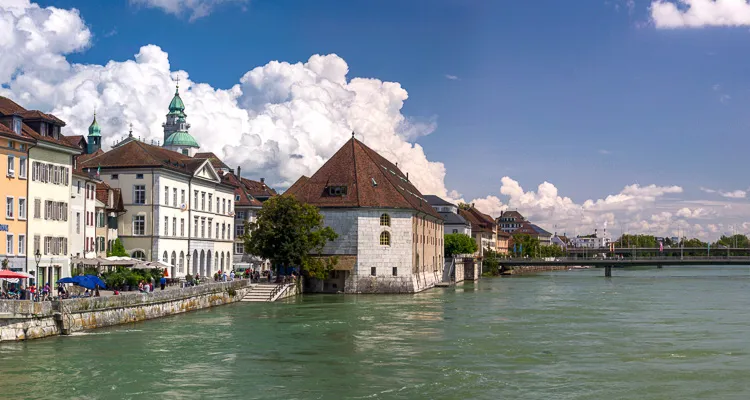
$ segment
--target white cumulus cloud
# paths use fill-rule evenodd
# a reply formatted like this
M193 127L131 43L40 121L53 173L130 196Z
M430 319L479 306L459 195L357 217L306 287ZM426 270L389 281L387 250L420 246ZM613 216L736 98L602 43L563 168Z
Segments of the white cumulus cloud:
M207 16L218 6L231 3L246 3L250 0L130 0L131 4L160 9L168 13L180 16L181 15L188 14L191 21Z
M745 0L656 0L651 3L651 18L657 28L692 28L710 26L750 26L750 3Z

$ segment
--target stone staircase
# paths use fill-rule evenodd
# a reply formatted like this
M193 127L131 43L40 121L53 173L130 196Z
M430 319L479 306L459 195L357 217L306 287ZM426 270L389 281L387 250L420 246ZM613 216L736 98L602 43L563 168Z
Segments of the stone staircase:
M268 302L271 294L277 286L276 284L253 284L252 289L248 291L241 301L244 302Z

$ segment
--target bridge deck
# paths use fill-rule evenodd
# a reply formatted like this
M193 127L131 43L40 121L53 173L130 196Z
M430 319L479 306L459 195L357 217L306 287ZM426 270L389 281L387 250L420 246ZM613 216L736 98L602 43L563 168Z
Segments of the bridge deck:
M582 266L605 267L623 267L646 266L685 266L708 265L745 265L750 266L750 257L686 257L682 258L668 257L654 257L652 258L597 259L591 258L557 258L553 260L522 258L512 258L499 260L500 266Z

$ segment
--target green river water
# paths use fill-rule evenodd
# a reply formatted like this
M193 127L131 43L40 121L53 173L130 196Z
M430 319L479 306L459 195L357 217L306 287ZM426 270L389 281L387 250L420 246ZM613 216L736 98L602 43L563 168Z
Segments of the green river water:
M496 278L413 295L379 296L310 295L281 304L240 303L147 322L36 341L0 344L0 398L133 399L137 398L386 399L750 399L750 268L709 268L615 269L611 279L604 278L602 270L567 271L508 278Z

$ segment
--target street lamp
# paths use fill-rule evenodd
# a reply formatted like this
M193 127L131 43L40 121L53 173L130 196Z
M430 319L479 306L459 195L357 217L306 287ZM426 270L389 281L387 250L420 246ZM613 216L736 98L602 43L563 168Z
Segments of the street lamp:
M186 273L189 274L190 274L190 262L191 256L189 252L188 252L186 256L187 262L187 268Z
M41 256L42 256L39 249L38 248L34 254L36 264L35 281L34 279L35 286L39 287L38 286L39 266L41 260Z

